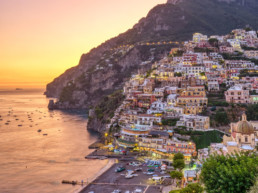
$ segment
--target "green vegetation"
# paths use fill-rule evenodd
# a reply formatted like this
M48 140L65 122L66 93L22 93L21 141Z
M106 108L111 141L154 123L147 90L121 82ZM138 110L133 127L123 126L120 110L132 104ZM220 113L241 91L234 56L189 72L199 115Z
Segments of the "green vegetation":
M162 125L173 126L175 126L177 122L179 119L162 119Z
M258 50L258 48L252 47L242 46L242 49L249 51L250 50Z
M170 172L170 175L173 181L173 184L175 179L176 185L180 184L182 180L183 176L182 169L186 168L185 167L184 156L182 153L176 153L173 158L173 166L175 170Z
M198 183L192 183L190 184L189 184L184 188L179 192L181 193L200 193L204 192L204 188Z
M194 50L194 52L198 52L205 53L203 52L209 53L214 51L212 50L207 48L203 48L195 47Z
M249 72L249 70L248 69L244 69L240 71L239 78L249 76L250 77L254 77L258 76L258 73L256 72Z
M222 138L223 134L221 132L217 131L213 130L215 131L210 131L204 132L200 135L195 135L191 136L191 140L194 140L192 141L196 144L196 148L197 150L200 149L207 148L212 143L220 143L222 142Z
M250 105L252 104L248 105L246 111L247 119L250 120L258 120L258 104L256 104Z
M146 72L145 78L146 78L150 77L151 73L155 70L157 69L155 68L151 69Z
M212 38L208 40L209 44L214 47L218 47L218 41L219 43L218 39L214 38Z
M180 193L181 190L173 190L168 193Z
M217 131L209 131L205 132L201 131L196 131L184 129L183 128L181 129L174 129L174 132L183 135L187 135L191 136L191 140L196 144L197 151L198 149L207 148L212 143L218 143L222 142L222 138L223 134L221 132Z
M112 94L104 97L100 103L94 108L97 119L101 120L102 122L106 119L111 118L114 113L116 109L120 105L124 98L124 96L121 90L117 90L119 91L116 91Z
M183 177L183 173L180 171L172 171L171 170L170 175L173 180L178 179L176 180L181 180Z
M172 55L175 57L179 57L183 56L184 51L182 50L177 50L177 52Z
M215 117L214 121L215 120L218 126L222 126L227 125L229 124L229 120L226 112L221 110L220 111L216 111Z
M185 163L183 159L180 159L173 161L173 166L175 169L179 169L180 170L184 169L185 165Z
M228 107L229 105L230 104L225 101L209 101L208 104L209 107L216 106L224 107Z
M226 155L228 156L220 155L214 155L209 157L203 165L201 175L201 179L205 185L207 193L241 193L245 192L250 189L250 187L254 185L258 170L258 156L253 152L246 152L244 153L237 153L233 155Z
M257 193L258 191L258 177L256 177L256 184L255 182L254 187L253 185L248 193Z
M174 155L173 159L174 161L180 159L184 159L184 155L182 153L178 153Z
M200 74L201 76L205 76L205 72L201 72Z
M173 166L174 168L179 170L180 171L185 167L184 156L182 153L176 153L173 158Z
M253 62L255 65L258 65L258 59L251 59L243 56L243 53L233 54L223 53L222 55L225 60L245 60Z
M175 72L174 75L176 77L182 77L182 73L180 72Z
M76 87L74 83L73 82L69 82L65 87L64 86L60 95L59 100L61 102L73 102L73 97L72 99L73 91L77 90L76 89Z

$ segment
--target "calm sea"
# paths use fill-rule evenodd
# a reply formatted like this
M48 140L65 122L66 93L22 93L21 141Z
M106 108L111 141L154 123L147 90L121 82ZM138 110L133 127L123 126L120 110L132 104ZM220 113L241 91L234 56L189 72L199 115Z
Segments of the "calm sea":
M86 130L87 118L84 112L77 112L49 111L47 108L48 101L43 94L43 90L8 90L10 91L0 90L0 185L0 192L7 193L59 193L73 192L81 187L61 184L61 180L82 180L86 181L94 176L108 162L97 160L85 160L84 156L91 152L87 147L97 139L97 135L90 133Z

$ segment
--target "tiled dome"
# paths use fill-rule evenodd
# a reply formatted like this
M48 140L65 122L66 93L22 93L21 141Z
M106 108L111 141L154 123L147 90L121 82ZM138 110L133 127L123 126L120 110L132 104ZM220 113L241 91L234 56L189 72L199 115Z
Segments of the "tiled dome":
M246 134L250 134L254 133L254 128L252 124L247 121L245 113L242 116L242 121L240 121L237 123L236 130L237 133Z

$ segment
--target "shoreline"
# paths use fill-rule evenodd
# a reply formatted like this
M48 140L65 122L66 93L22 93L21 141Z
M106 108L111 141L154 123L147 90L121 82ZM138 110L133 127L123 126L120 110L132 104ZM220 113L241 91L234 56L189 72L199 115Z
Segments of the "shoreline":
M115 164L115 160L117 159L108 159L108 163L95 174L88 182L89 183L87 183L77 190L76 190L72 193L79 193L81 192L95 180L108 170Z

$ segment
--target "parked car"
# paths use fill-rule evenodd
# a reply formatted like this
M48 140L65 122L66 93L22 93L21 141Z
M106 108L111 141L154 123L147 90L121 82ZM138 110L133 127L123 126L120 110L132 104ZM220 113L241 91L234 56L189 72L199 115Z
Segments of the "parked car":
M135 171L142 171L142 168L136 168Z
M130 179L134 177L134 175L129 174L125 176L126 179Z
M118 189L117 189L112 192L113 193L121 193L122 191Z
M114 171L117 172L121 172L125 170L125 168L123 167L119 167Z

